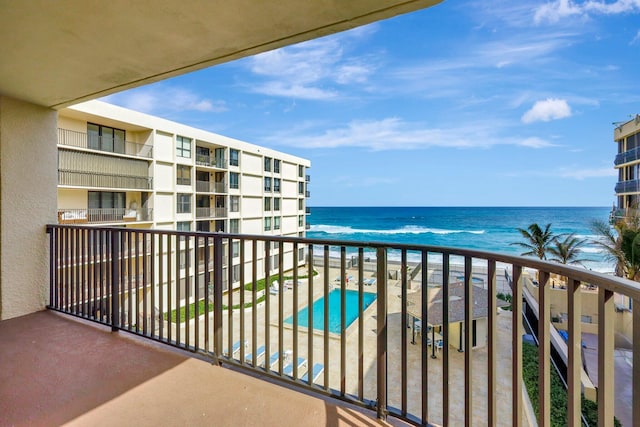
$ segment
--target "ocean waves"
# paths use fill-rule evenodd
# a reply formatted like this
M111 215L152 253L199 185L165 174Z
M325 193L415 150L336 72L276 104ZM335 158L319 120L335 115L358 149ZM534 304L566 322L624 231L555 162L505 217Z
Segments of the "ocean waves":
M320 224L316 225L312 225L310 231L314 233L338 234L349 235L347 234L387 235L410 234L432 234L439 235L460 234L465 233L477 235L485 234L485 230L456 230L433 228L417 226L405 226L394 229L381 230L371 229L360 229L347 226L327 225Z

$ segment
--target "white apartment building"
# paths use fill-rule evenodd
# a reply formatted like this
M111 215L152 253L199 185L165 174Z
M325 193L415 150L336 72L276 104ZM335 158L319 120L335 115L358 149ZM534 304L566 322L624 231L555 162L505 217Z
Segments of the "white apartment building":
M241 234L304 237L306 228L309 160L99 101L90 101L58 111L58 222L64 224L80 224L187 231L221 232ZM233 287L239 286L239 242L233 242Z

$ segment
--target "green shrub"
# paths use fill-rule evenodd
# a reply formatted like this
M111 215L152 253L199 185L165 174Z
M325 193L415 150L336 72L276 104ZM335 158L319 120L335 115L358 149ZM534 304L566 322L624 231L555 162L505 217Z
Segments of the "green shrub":
M522 370L523 380L525 383L534 412L537 418L539 413L538 390L538 347L532 344L527 343L523 343ZM552 426L565 426L568 424L567 415L567 391L558 373L552 368L550 374L550 400L551 404L550 413L550 421ZM582 413L590 426L597 426L597 404L586 399L582 396L581 406ZM614 426L622 426L616 417L614 418Z

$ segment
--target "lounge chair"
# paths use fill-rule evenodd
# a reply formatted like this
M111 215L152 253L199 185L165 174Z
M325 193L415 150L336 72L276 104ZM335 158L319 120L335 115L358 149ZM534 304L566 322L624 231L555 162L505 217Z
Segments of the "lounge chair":
M315 363L311 371L311 374L312 382L316 382L317 380L324 370L324 365L320 363ZM309 372L308 370L300 379L304 382L308 382L308 378Z
M276 365L278 363L279 357L279 352L275 351L271 356L269 360L269 366L272 370L275 364ZM265 362L264 366L266 366L266 364ZM265 361L266 363L266 359Z
M294 367L293 363L290 363L283 367L283 374L290 376L294 375L293 374L293 367ZM305 366L307 360L301 357L298 357L297 363L298 367L298 369L300 369Z
M278 281L274 281L270 287L270 294L274 295L278 293L280 289Z
M233 344L232 351L231 355L233 356L234 355L239 351L241 346L241 342L238 340ZM225 349L224 352L225 355L229 355L228 349ZM247 342L245 339L244 345L247 346Z
M256 360L257 360L264 355L266 350L264 344L257 349L256 354ZM253 360L253 352L251 352L247 354L246 353L245 360L247 363L251 364Z

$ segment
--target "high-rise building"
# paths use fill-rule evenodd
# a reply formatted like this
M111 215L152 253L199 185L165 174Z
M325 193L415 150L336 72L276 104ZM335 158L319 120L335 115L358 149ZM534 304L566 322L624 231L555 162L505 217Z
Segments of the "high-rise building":
M616 198L616 202L612 216L618 218L636 214L639 207L640 199L640 115L636 115L635 118L624 123L619 124L614 131L614 140L617 144L618 148L618 153L615 159L614 164L618 172L618 181L615 188Z
M306 228L309 160L102 102L92 101L60 110L58 118L58 222L64 224L87 224L186 231L218 232L297 237L304 237ZM239 248L233 247L233 286L239 286Z

